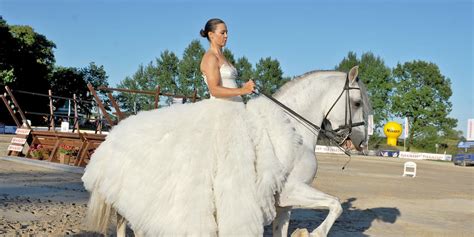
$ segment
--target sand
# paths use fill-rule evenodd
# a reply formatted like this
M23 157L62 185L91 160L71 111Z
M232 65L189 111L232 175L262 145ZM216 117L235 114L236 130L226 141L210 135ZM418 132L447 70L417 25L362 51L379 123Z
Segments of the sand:
M344 171L340 169L348 158L340 155L318 154L319 171L313 185L317 188L339 198L345 210L328 235L335 237L348 236L474 236L474 228L472 224L474 219L474 167L458 167L449 162L417 161L418 169L416 178L402 177L404 160L395 158L367 157L354 157ZM80 180L81 174L72 173L4 160L0 159L0 236L84 236L92 234L84 230L82 223L89 194L83 188ZM310 232L321 223L327 213L323 210L294 210L290 226L290 233L297 228L307 228ZM265 236L271 236L271 228L266 227Z

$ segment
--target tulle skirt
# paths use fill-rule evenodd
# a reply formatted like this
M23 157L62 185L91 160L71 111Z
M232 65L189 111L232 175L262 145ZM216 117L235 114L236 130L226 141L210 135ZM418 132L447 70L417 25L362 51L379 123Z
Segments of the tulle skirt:
M174 105L170 107L141 112L122 121L112 129L106 139L94 153L82 179L87 190L98 192L123 216L128 220L134 230L140 230L147 236L262 236L264 224L268 224L275 215L275 200L273 195L280 189L286 172L274 153L268 136L263 131L256 135L257 126L244 103L217 99L210 99L192 104Z

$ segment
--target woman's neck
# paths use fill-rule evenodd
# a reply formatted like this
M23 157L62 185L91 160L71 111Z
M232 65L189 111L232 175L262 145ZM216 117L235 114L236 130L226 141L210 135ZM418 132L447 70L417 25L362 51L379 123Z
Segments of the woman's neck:
M221 55L223 54L222 51L222 47L219 47L221 46L211 44L210 49L211 52L217 55Z

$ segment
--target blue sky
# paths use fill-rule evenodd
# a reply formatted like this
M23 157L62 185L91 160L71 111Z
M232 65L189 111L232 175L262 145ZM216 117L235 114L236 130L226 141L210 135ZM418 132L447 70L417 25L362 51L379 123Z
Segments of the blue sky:
M112 86L133 74L140 64L146 64L159 56L162 51L168 49L180 56L187 45L194 39L199 39L207 49L207 41L199 36L199 31L209 18L218 17L226 21L229 31L228 47L236 57L246 56L254 65L261 57L271 57L279 60L285 76L296 76L315 69L333 69L350 50L360 54L370 51L384 59L387 66L392 67L399 63L415 60L423 60L435 63L439 66L442 74L451 79L453 94L450 100L453 104L451 116L458 119L458 128L466 134L467 118L474 118L473 9L472 0L359 0L311 1L307 0L285 1L258 0L204 1L179 0L175 1L127 0L104 0L100 1L84 0L45 0L41 1L11 0L0 0L0 14L10 25L29 25L55 43L56 64L61 66L84 67L91 61L104 66Z

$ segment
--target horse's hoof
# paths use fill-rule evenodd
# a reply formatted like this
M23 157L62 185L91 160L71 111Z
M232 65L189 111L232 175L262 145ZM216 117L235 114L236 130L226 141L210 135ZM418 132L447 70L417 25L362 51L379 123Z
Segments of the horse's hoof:
M312 232L311 233L309 236L312 237L325 237L327 236L322 230L317 228L318 229L316 229Z
M299 229L299 228L295 230L291 235L291 237L310 237L309 233L307 229Z

